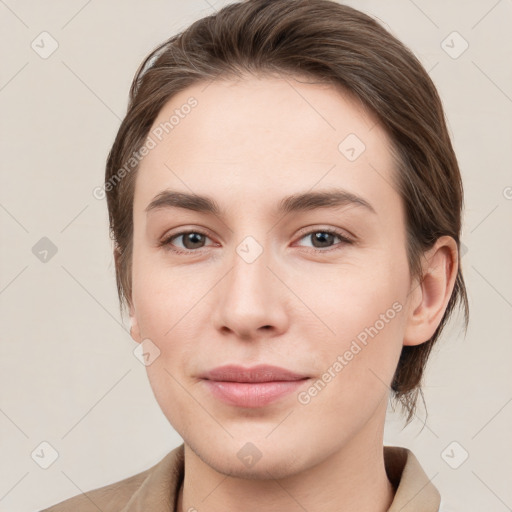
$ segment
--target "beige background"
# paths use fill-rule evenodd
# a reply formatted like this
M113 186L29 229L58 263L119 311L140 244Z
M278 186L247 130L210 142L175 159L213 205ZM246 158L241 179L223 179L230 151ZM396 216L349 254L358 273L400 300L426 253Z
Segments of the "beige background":
M151 392L144 367L132 353L136 346L119 317L105 200L94 199L91 191L102 183L105 159L126 107L128 89L139 62L156 44L228 2L186 1L46 1L0 0L1 57L0 80L2 186L0 190L0 296L1 318L0 402L0 511L32 512L80 493L132 475L154 464L181 441L163 415ZM463 240L468 250L462 260L470 296L471 322L466 339L461 333L460 323L452 322L432 356L424 386L428 410L427 423L421 403L414 423L402 430L402 418L390 411L384 443L410 447L442 494L446 511L504 511L512 509L512 387L510 371L512 352L512 171L512 0L451 1L437 0L353 0L348 3L376 17L415 52L430 73L442 97L467 191ZM45 441L54 446L59 458L45 470L30 455ZM49 238L58 251L44 263L32 251L43 236ZM55 52L43 59L31 46L32 41L39 52L51 50L51 36L38 36L46 30L59 45ZM453 59L463 48L463 38L470 45L465 52ZM451 468L462 460L466 451L470 457L456 469Z

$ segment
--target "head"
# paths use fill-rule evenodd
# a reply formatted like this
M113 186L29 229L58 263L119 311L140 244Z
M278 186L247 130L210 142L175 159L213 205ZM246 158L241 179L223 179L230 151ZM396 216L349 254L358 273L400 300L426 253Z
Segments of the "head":
M133 81L128 109L107 160L105 185L121 312L128 308L136 342L149 338L161 353L147 369L155 397L173 426L186 441L214 457L215 435L204 441L204 421L219 429L226 443L255 439L285 453L305 435L316 436L309 457L340 446L383 412L390 391L411 421L429 355L457 303L462 305L467 326L468 304L459 255L463 195L462 183L437 90L416 56L373 19L353 8L326 0L256 0L227 5L216 14L199 20L155 49L140 66ZM239 409L218 402L202 387L201 372L226 363L249 365L262 362L284 366L312 378L293 401L287 398L263 409ZM288 410L294 410L294 437L284 425L267 439L268 433ZM342 202L327 194L344 190Z

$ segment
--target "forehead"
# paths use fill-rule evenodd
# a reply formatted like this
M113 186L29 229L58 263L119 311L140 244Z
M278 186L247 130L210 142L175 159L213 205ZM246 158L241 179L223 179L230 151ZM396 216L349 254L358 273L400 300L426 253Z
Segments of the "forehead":
M142 160L137 175L134 208L143 210L155 196L165 188L204 195L228 196L242 203L253 200L276 199L293 192L337 186L368 197L380 195L381 199L396 200L397 195L391 183L394 166L387 136L373 115L351 96L339 88L327 84L307 83L291 78L263 77L248 77L242 80L224 80L196 84L178 93L161 109L148 134L155 145Z

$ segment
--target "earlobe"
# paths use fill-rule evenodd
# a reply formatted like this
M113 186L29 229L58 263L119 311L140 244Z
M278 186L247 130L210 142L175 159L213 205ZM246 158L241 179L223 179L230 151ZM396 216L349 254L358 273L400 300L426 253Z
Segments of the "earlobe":
M425 253L423 273L423 277L420 283L415 285L417 287L412 293L411 305L403 342L404 345L418 345L427 341L433 336L442 319L452 293L458 270L458 259L456 242L452 237L444 236L439 238L431 249Z

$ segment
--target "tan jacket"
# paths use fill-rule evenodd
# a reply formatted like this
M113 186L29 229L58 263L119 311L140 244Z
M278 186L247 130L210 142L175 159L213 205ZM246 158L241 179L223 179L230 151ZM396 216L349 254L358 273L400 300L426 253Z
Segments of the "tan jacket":
M176 512L176 501L184 473L184 443L168 453L160 462L148 469L133 476L70 498L40 512L121 512ZM384 456L386 471L391 482L395 485L396 491L394 499L388 512L438 512L440 505L440 495L423 470L414 454L404 447L384 446Z

